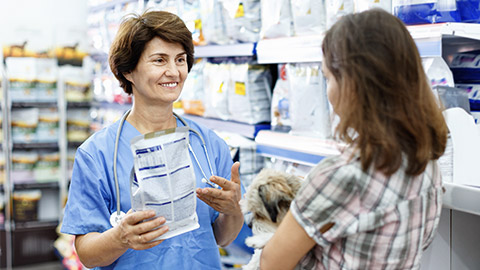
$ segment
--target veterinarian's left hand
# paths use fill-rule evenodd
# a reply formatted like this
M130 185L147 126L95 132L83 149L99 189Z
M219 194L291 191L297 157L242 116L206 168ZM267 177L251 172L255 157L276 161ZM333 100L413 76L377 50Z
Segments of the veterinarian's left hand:
M239 202L241 198L241 184L239 174L239 169L240 163L235 161L231 169L231 179L230 181L224 178L217 176L213 176L209 179L213 182L219 185L222 189L208 188L197 188L197 197L219 212L228 215L242 215L240 207Z

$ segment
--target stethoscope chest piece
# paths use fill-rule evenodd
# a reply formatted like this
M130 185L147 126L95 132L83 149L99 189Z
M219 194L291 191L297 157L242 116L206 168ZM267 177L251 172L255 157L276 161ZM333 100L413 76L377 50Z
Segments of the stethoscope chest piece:
M110 219L110 225L111 223L112 227L116 227L120 223L122 219L125 215L126 214L122 211L121 210L118 214L116 210L115 212L111 214Z

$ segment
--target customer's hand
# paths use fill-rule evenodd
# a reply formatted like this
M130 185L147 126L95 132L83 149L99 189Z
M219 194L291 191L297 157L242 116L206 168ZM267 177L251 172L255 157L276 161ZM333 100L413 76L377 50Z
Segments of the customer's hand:
M163 242L163 240L151 241L164 234L168 231L168 226L162 226L166 221L164 217L159 217L152 219L155 215L154 210L140 211L134 212L133 210L129 210L127 214L122 219L119 225L114 228L118 231L120 240L124 247L139 250L149 249Z
M236 161L233 165L231 169L231 179L230 181L224 178L217 176L212 176L209 180L221 187L221 189L209 188L197 188L197 197L219 212L225 215L242 215L240 207L239 202L241 198L241 184L239 174L239 169L240 163Z

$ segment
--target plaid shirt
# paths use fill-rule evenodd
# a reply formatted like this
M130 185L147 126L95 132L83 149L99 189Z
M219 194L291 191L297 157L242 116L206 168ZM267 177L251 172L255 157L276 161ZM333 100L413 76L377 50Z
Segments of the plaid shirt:
M442 197L441 177L436 161L431 161L423 173L414 177L405 174L406 161L399 170L389 177L372 169L367 172L362 171L358 154L349 160L352 153L350 148L341 155L324 159L310 172L291 206L291 211L294 217L316 243L315 247L300 261L301 269L349 269L419 269L422 252L431 242L437 227L441 211ZM323 234L319 230L328 223L335 224Z

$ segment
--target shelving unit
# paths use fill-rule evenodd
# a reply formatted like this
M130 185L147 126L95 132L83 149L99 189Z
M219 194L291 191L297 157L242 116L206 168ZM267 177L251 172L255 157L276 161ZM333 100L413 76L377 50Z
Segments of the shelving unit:
M223 45L213 45L199 46L195 46L195 58L217 57L221 57L244 56L252 56L256 54L256 43L239 43L241 44Z
M12 264L12 224L11 222L12 218L10 209L12 208L12 201L10 200L12 188L7 178L10 173L12 163L8 162L11 158L11 152L7 150L11 148L11 142L9 141L10 127L11 129L10 120L10 116L9 112L11 108L11 104L8 102L9 98L8 78L7 77L3 62L0 65L2 89L1 105L2 119L2 131L3 135L2 142L2 149L5 160L4 171L3 193L5 198L5 218L3 226L3 230L0 230L3 237L2 238L0 245L2 249L2 254L4 254L5 260L0 261L0 267L4 267L11 268Z
M325 157L336 155L340 153L338 149L339 145L331 140L327 140L311 137L299 136L291 135L287 133L283 133L271 131L265 131L261 130L258 134L255 139L257 146L257 153L264 156L276 158L306 165L313 166L315 165Z
M204 125L211 129L234 133L241 135L248 138L253 139L257 136L258 132L262 130L270 129L270 124L248 124L239 122L223 120L214 118L209 118L193 115L189 115L185 114L183 117L190 119L196 122Z
M322 59L322 52L321 47L323 36L319 35L314 35L310 36L287 37L263 40L259 41L256 47L257 59L260 64L277 63L307 62L320 62Z
M419 25L407 27L415 41L422 57L431 57L435 56L444 57L449 55L454 52L459 52L465 50L471 50L480 48L480 44L478 44L478 40L480 40L480 24L462 23L440 23L442 24Z

